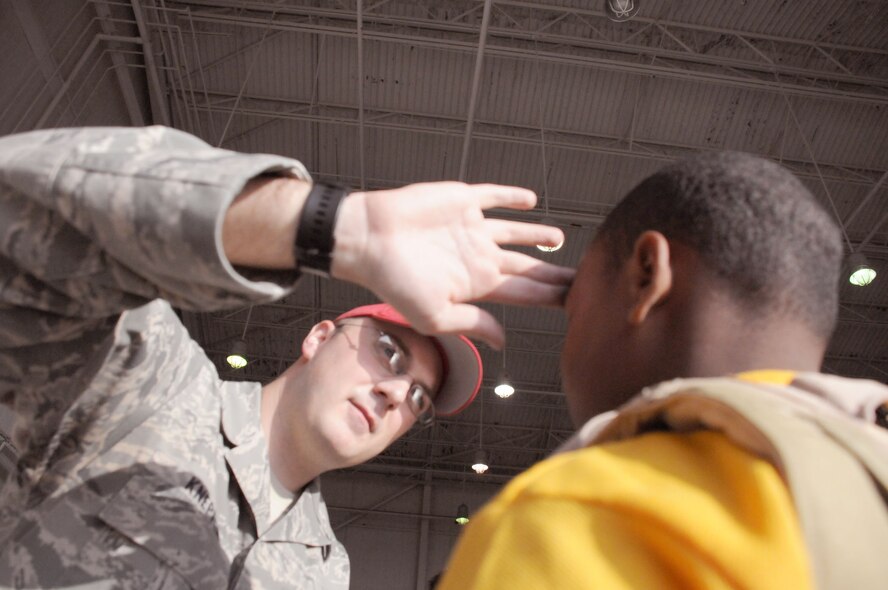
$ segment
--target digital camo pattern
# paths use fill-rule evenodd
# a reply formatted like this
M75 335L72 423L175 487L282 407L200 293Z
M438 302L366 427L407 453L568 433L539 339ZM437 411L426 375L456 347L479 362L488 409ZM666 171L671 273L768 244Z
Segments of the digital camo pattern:
M246 277L232 269L218 248L221 221L227 206L251 177L271 171L307 178L300 163L279 156L246 156L211 148L192 136L166 128L52 130L0 138L0 402L13 409L15 421L11 437L20 454L16 472L0 487L0 587L181 588L347 588L349 573L348 556L333 535L317 481L308 486L288 513L269 523L269 478L265 440L259 426L259 384L221 382L210 360L188 334L168 302L186 309L211 310L270 300L286 294L294 279L293 272Z

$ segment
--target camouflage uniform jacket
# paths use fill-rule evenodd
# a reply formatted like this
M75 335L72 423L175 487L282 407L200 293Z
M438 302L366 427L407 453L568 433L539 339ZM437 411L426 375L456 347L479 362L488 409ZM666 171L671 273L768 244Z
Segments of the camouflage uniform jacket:
M206 311L277 299L286 294L295 279L294 272L247 275L232 267L221 251L221 222L228 205L249 179L267 172L308 178L302 164L284 157L238 154L211 148L192 136L170 129L169 128L52 130L0 138L0 402L12 408L16 421L11 436L21 453L16 474L0 490L0 587L181 588L346 588L350 568L344 547L335 540L317 482L311 483L282 517L270 522L267 447L259 422L260 384L223 382L202 349L190 337L171 306Z

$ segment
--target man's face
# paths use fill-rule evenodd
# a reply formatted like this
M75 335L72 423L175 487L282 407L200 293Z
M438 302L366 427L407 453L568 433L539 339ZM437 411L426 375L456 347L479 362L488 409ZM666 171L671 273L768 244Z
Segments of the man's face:
M325 334L316 347L303 352L307 357L305 386L298 392L288 392L282 409L293 432L294 444L303 445L326 470L355 465L375 457L413 425L417 418L406 401L412 386L417 383L433 396L441 381L442 370L440 357L432 341L410 329L367 318L350 318ZM392 355L402 355L400 364L390 362Z
M623 287L619 270L614 268L610 256L602 242L595 240L580 263L576 277L567 297L565 308L568 318L568 328L561 358L562 379L572 420L577 427L593 416L610 409L624 401L623 375L631 364L628 343L631 336L627 319L630 310L627 299L621 296Z

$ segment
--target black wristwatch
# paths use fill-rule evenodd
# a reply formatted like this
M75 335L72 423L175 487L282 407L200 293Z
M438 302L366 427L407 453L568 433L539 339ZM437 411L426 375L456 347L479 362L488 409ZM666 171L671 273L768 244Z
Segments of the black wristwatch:
M349 193L348 189L340 185L325 183L315 183L306 199L300 216L295 243L295 255L297 263L297 270L322 276L329 277L332 260L332 252L335 244L334 232L341 202Z

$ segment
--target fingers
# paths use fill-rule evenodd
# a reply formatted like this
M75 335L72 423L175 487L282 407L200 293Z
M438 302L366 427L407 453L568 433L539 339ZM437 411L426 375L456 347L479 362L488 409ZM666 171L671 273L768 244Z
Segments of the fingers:
M563 284L551 284L541 282L521 276L512 276L506 278L482 299L486 302L493 302L513 305L530 306L563 307L570 286Z
M497 219L485 219L485 227L496 243L503 245L516 245L533 246L538 245L555 246L564 242L564 234L559 228L537 224Z
M489 184L476 184L474 185L468 185L467 189L477 197L479 204L482 209L487 209L499 207L524 210L531 209L536 205L537 199L534 192L524 188Z
M570 286L576 273L575 269L547 263L522 253L509 251L502 251L500 261L500 272L504 275L521 276L534 281L557 286Z
M481 340L496 350L501 350L505 342L505 333L502 327L494 317L488 312L470 304L453 304L441 311L435 318L433 332L438 333L456 333Z

